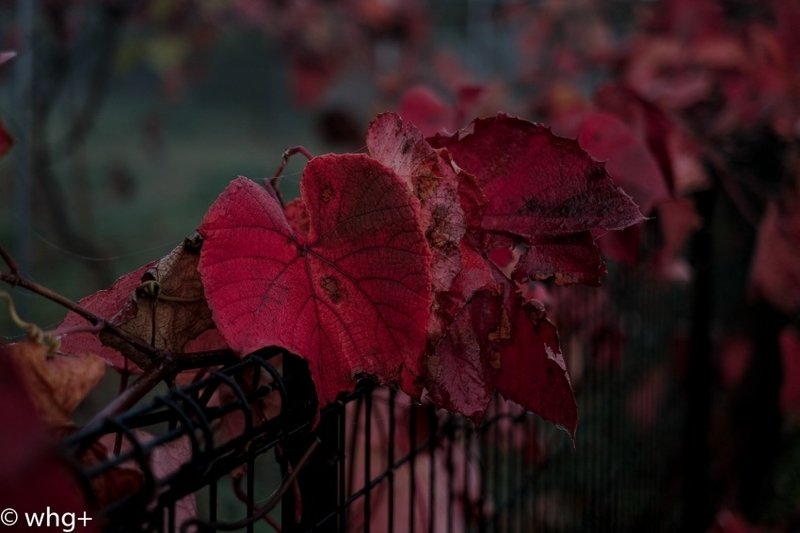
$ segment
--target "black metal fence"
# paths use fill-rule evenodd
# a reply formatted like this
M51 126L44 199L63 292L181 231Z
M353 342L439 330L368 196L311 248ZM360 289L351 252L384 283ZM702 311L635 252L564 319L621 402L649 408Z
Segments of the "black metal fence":
M686 458L688 395L685 387L693 324L692 285L654 282L650 269L612 266L603 289L552 287L551 315L560 332L562 346L579 405L580 423L574 444L567 433L497 396L479 428L464 418L411 402L407 397L363 379L356 389L325 409L315 425L316 399L306 363L279 349L267 348L230 366L195 376L189 385L175 388L139 407L69 436L64 443L77 466L90 502L102 512L108 530L195 531L481 532L578 531L675 531L686 525ZM124 473L135 472L138 481L126 490ZM86 460L93 452L100 460Z
M662 432L675 430L675 421L659 420L660 432L637 433L629 424L619 424L631 407L620 392L636 388L626 381L645 378L643 395L654 394L646 380L653 364L640 358L612 371L574 374L583 417L575 447L567 433L496 397L479 429L462 417L436 411L432 406L412 404L406 396L362 380L356 390L323 411L318 425L311 431L317 406L305 363L279 350L269 348L181 388L176 388L140 407L70 436L65 443L74 457L81 459L102 441L112 457L78 469L90 500L125 470L139 472L142 480L136 490L113 501L92 501L107 521L106 530L202 531L219 530L268 531L383 531L394 532L659 530L670 488L662 483L670 463L664 457L679 451L674 438L665 440ZM266 490L258 494L256 479L260 457L272 451L281 471ZM226 519L219 511L224 498L229 514L240 518ZM226 436L224 425L234 426Z

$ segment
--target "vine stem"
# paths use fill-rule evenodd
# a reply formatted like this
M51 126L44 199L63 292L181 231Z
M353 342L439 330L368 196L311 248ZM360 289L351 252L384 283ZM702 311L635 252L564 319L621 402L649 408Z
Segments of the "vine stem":
M283 496L288 490L294 486L297 477L307 463L311 456L320 444L319 438L315 438L298 462L289 475L283 482L277 490L259 510L259 511L249 518L229 523L219 522L213 522L209 523L199 519L191 519L184 522L181 526L181 533L186 533L192 525L197 526L202 531L210 530L233 531L243 528L260 520L272 510L281 500Z
M165 354L159 362L150 368L135 381L132 385L127 388L91 419L87 426L90 427L101 424L105 420L122 412L130 408L136 403L159 382L174 372L177 367L177 363L172 354Z
M301 154L310 160L314 157L309 150L302 146L294 146L287 149L282 156L281 162L270 180L264 185L268 184L275 193L283 209L286 205L278 188L278 182L287 164L291 157L297 154Z
M0 256L7 265L9 267L11 275L15 276L19 276L19 271L18 266L16 262L10 254L0 245Z
M108 322L103 318L93 313L84 307L53 291L43 286L29 280L17 274L0 272L0 280L15 286L22 287L50 300L78 314L96 326L102 325L102 330L106 330L134 347L140 352L151 357L137 357L133 362L144 369L152 366L152 361L159 359L161 351L151 346L137 337L131 335L115 325Z
M145 369L152 366L152 362L158 358L159 351L145 342L110 323L104 318L93 313L81 305L45 287L27 279L20 275L13 257L0 245L0 254L12 272L0 272L0 281L4 281L14 287L21 287L37 294L81 316L96 326L118 337L132 346L142 353L142 357L137 357L133 362Z
M241 486L241 477L236 477L232 479L234 492L238 499L244 503L247 503L247 496ZM277 533L281 533L281 527L269 514L265 514L263 518ZM254 513L259 513L261 508L259 505L254 503L253 508Z

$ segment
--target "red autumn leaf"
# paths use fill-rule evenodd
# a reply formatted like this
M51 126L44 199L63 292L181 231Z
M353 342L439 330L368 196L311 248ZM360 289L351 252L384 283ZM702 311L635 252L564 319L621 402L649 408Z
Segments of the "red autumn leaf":
M623 264L631 265L635 265L639 263L641 257L642 225L635 225L621 230L608 232L602 231L593 232L595 237L595 241L603 256Z
M441 316L450 317L450 322L469 297L478 290L485 289L498 289L487 261L476 251L463 241L460 245L461 269L453 281L450 290L441 292L434 295Z
M107 290L102 290L79 301L81 306L107 320L111 320L128 301L136 288L141 282L142 276L157 262L153 262L121 277ZM103 344L95 333L85 332L67 334L61 340L61 352L68 354L79 354L92 353L100 357L119 370L127 369L131 372L142 372L133 362L127 360L116 350ZM87 324L87 320L71 311L57 328L61 329L68 326L77 326Z
M689 238L702 224L702 220L697 211L693 201L688 198L677 198L661 202L657 207L659 224L663 238L663 243L661 247L652 258L655 273L659 278L669 281L684 283L690 282L693 274L690 264L681 256Z
M547 236L532 239L523 253L511 275L512 279L522 282L528 279L541 280L554 276L554 281L560 285L568 285L574 283L580 283L592 286L598 286L600 278L607 273L606 267L599 254L591 232L585 231L557 237Z
M502 242L510 232L527 245L540 245L532 252L537 255L524 261L514 278L534 277L538 279L559 274L564 281L580 280L592 284L599 284L599 275L604 272L603 263L590 237L573 235L595 229L620 229L644 220L631 198L612 182L602 164L594 160L573 140L557 137L548 128L501 114L493 118L475 120L471 125L448 138L440 135L430 141L435 145L446 147L459 167L473 174L489 201L481 225L483 230L500 236ZM588 275L585 263L576 269L576 257L592 258L591 270L596 276ZM557 243L563 236L569 236L563 249ZM578 253L574 247L582 242L586 246ZM496 236L489 239L489 243L496 242Z
M403 95L397 112L404 120L413 124L422 132L425 137L434 135L443 130L453 130L455 125L455 113L451 106L443 101L437 94L427 87L423 86L414 86Z
M444 154L444 158L425 141L421 131L408 121L404 122L395 112L379 115L370 125L367 136L367 147L374 158L394 171L408 189L420 202L419 222L432 252L431 266L433 301L428 327L428 340L431 346L435 345L459 308L479 286L474 287L469 283L454 288L454 280L464 267L462 259L462 242L467 232L469 223L467 211L480 213L486 201L471 176L458 174ZM462 205L462 192L471 186L473 204L466 207ZM488 268L482 261L469 266L473 269L484 268L483 279L490 280ZM449 305L443 306L439 305L440 300L446 300ZM472 272L474 276L481 277L480 272Z
M7 154L10 150L14 143L13 139L7 131L4 126L0 120L0 158Z
M309 216L305 204L301 198L295 198L285 206L284 211L288 222L293 232L305 238L308 238L309 226Z
M776 308L788 314L795 313L800 307L800 209L793 209L783 213L777 203L770 203L759 228L755 255L751 266L750 279L751 290L768 301Z
M494 118L477 120L442 143L452 154L457 164L475 176L479 185L490 201L483 219L483 228L489 231L511 232L524 237L561 235L598 228L620 229L644 220L630 197L616 187L602 165L586 154L575 140L557 137L548 128L519 119L501 114Z
M704 170L698 149L671 117L661 109L644 99L632 89L622 84L607 84L598 89L595 95L595 102L598 108L613 114L623 120L635 135L645 142L657 161L672 194L679 195L709 187L710 181Z
M431 295L430 251L417 222L419 207L393 172L364 154L318 156L305 167L300 190L309 214L309 236L299 235L292 230L278 202L263 189L245 178L236 179L211 207L199 230L204 239L199 268L214 320L229 346L241 356L268 345L281 346L308 359L322 406L334 400L338 393L354 388L356 375L370 373L386 384L402 383L402 388L414 395L420 394L419 381Z
M572 123L563 125L563 133L568 137L576 137L581 147L597 160L605 162L605 168L615 183L631 196L643 214L649 214L657 203L670 197L669 192L663 175L656 160L643 141L638 138L625 123L613 115L602 111L589 111L571 119Z
M643 98L637 93L625 85L610 83L600 87L595 94L595 102L599 109L609 112L623 120L640 139L644 140L658 162L669 186L674 190L674 173L673 164L667 144L669 138L675 134L676 127L673 121L665 112Z
M464 414L478 423L483 418L493 391L550 421L565 427L573 438L577 424L577 406L561 352L555 327L547 319L540 303L535 301L523 302L514 285L495 269L495 280L503 288L501 292L483 290L476 293L468 304L463 307L439 344L430 362L431 378L428 387L432 399L441 407Z
M668 186L658 161L645 143L645 139L614 115L603 111L570 112L554 127L559 135L577 138L582 148L597 160L605 161L606 169L616 184L631 196L643 214L649 214L656 204L670 197ZM633 265L639 262L641 243L641 225L635 225L619 231L609 232L595 232L596 242L604 256L623 263Z

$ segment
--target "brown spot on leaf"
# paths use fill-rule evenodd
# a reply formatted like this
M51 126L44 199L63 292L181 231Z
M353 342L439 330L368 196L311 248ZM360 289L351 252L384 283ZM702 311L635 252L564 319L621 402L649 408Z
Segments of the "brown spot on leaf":
M555 277L555 283L560 286L564 286L574 284L578 282L578 280L576 277L566 273L560 272L556 272Z
M431 226L426 233L427 240L434 249L444 250L449 247L453 243L450 243L451 237L449 229L449 224L446 216L440 212L445 210L437 208L433 213L433 218Z
M325 183L322 188L320 193L320 197L323 203L327 203L335 197L336 193L335 189L328 183Z
M415 193L417 197L422 201L424 201L431 197L437 189L440 179L431 172L427 172L419 175L415 183L416 192Z
M488 334L488 339L491 341L503 340L507 340L511 339L511 334L512 330L511 326L506 309L504 308L502 309L501 320L499 326Z
M536 323L546 318L547 315L544 304L538 300L530 300L525 304L530 310L529 316L532 322Z
M546 321L547 313L544 305L541 301L533 299L525 303L525 307L528 311L528 315L531 322L536 333L539 334L541 330L542 321Z
M321 279L321 285L323 290L333 303L338 303L342 301L344 297L344 289L340 285L339 281L334 276L327 276Z

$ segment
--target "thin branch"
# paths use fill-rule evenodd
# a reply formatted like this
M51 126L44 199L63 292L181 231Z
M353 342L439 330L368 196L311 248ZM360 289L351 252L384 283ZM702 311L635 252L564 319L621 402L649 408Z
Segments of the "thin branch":
M0 280L15 286L22 287L48 299L74 312L87 320L95 326L102 324L102 329L116 336L134 347L143 356L137 357L132 361L145 370L152 365L152 361L160 360L163 356L163 352L157 349L113 324L108 322L104 318L93 313L84 307L45 287L16 274L0 272Z
M234 492L238 499L244 503L247 503L247 496L241 486L241 477L236 477L232 479ZM281 528L277 521L268 514L264 514L263 518L276 532L281 533ZM255 513L259 513L261 509L259 505L254 503L252 506Z
M272 178L267 182L265 181L265 186L269 186L275 193L282 207L285 207L285 203L278 188L278 181L282 174L289 160L293 155L300 154L304 156L309 160L313 159L313 155L309 150L302 146L295 146L288 149L283 153L280 165L275 172Z
M10 254L0 245L0 256L10 269L10 273L15 276L19 276L19 271L18 266L16 262Z
M150 368L135 381L131 386L126 389L103 409L92 418L87 427L101 424L105 420L122 412L130 408L134 405L159 382L174 372L176 368L176 362L174 358L171 354L164 354L164 356L157 365Z
M225 365L237 362L239 359L232 350L214 350L210 351L173 354L177 363L177 370L182 371L208 367L213 366Z

